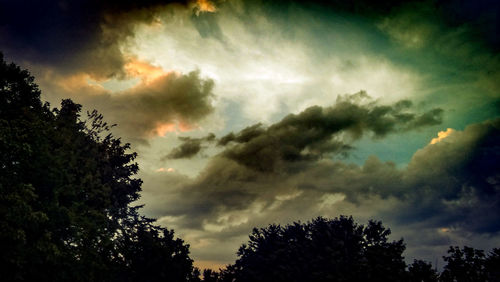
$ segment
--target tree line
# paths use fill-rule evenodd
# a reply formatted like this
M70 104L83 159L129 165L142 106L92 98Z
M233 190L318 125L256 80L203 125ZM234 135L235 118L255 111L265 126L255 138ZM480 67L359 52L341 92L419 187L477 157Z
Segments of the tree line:
M227 282L236 281L240 282L261 281L267 282L288 281L338 282L357 281L374 281L445 282L500 281L500 249L495 248L488 254L470 247L450 247L447 255L443 257L446 264L441 273L428 262L416 260L410 265L406 264L403 255L405 248L403 240L389 241L390 229L385 228L380 221L369 221L366 226L355 223L352 217L341 216L334 219L327 219L320 217L306 223L297 222L286 226L270 225L266 228L254 229L247 244L242 245L238 251L238 258L236 262L219 271L205 270L203 274L205 282Z
M132 203L139 198L142 181L135 176L139 169L129 145L112 135L108 125L95 110L82 117L81 106L69 100L63 100L59 109L41 101L39 89L29 72L12 63L6 63L0 54L0 281L241 281L499 281L500 251L496 248L489 254L470 248L451 247L445 259L447 264L440 274L427 262L417 261L407 267L402 255L405 248L403 240L388 242L390 230L383 227L381 222L371 221L365 226L356 224L350 216L331 219L318 218L306 223L295 223L287 226L271 225L266 228L252 230L249 242L239 249L236 262L219 271L204 270L202 276L189 256L189 246L171 230L158 226L153 219L140 215L140 207Z

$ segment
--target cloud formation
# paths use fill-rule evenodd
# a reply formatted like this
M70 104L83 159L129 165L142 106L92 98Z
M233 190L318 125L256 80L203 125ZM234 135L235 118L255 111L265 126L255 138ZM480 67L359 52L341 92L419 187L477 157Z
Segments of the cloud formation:
M205 80L201 79L198 70L187 74L180 74L172 72L160 77L149 83L142 84L120 93L109 93L88 97L88 101L92 104L97 105L106 116L110 120L119 124L119 130L124 132L129 136L137 138L144 138L164 135L167 131L188 130L196 127L196 123L213 112L212 100L215 96L212 92L214 83L211 79Z
M214 110L213 102L215 98L213 91L214 81L210 79L201 77L199 70L184 74L177 72L165 72L161 68L153 66L146 62L135 61L133 66L129 64L127 71L141 80L126 89L119 91L110 91L97 84L89 83L89 77L83 73L72 76L62 76L52 72L47 72L42 84L45 91L51 94L53 100L58 100L63 97L71 97L75 102L83 104L87 109L96 109L103 114L109 123L118 125L113 131L130 141L145 142L152 137L159 136L164 136L167 132L186 131L197 128L199 122L211 114Z
M500 24L495 14L500 10L500 4L494 1L484 0L475 1L471 0L462 1L458 0L434 1L406 1L402 0L376 1L363 0L354 2L314 0L305 2L296 0L286 0L284 1L252 1L246 5L248 9L253 8L265 7L265 11L284 14L297 7L313 10L317 9L326 14L352 14L363 17L368 20L372 20L376 21L388 17L410 11L419 13L418 19L431 15L435 19L440 19L446 29L454 29L459 27L468 26L472 30L474 37L490 47L493 51L498 51L500 47L500 41L496 35ZM404 27L411 29L414 27L408 26Z
M370 99L364 91L353 95L339 96L335 105L328 107L312 106L298 114L291 114L265 129L260 123L246 128L237 134L231 133L221 138L217 144L227 146L223 156L253 169L270 172L276 170L284 162L316 161L326 155L336 154L345 152L351 148L350 141L358 139L369 132L376 138L380 138L390 133L401 132L441 123L443 110L436 108L422 114L417 114L411 111L412 103L408 100L400 101L392 105L380 105Z
M469 126L463 131L452 131L446 138L435 144L429 144L416 152L406 168L397 168L393 162L384 162L373 156L367 159L363 165L350 164L340 160L325 158L304 161L288 158L281 152L278 145L269 150L260 149L273 158L279 158L288 168L272 173L261 169L260 165L246 160L251 154L239 155L233 152L237 146L268 144L262 136L285 125L309 124L304 113L286 118L280 122L265 129L260 125L248 128L237 134L233 134L231 139L236 145L227 147L221 154L214 156L203 172L195 179L183 178L169 192L161 206L150 203L156 217L170 219L165 223L183 230L193 230L192 240L195 244L193 250L200 259L214 259L214 254L206 251L208 247L196 248L197 240L209 240L213 246L231 241L236 245L223 247L235 250L253 226L262 226L274 222L282 223L300 219L305 220L318 215L333 216L340 214L351 214L360 219L377 218L382 219L408 241L411 246L419 246L418 251L424 256L427 249L438 248L442 251L452 242L500 232L500 173L500 147L500 120L496 119ZM285 149L288 145L286 135L275 135L274 142L281 143ZM181 179L181 174L169 174L156 183ZM161 190L151 191L145 190L145 200L162 194ZM226 261L230 251L219 251L218 259ZM407 130L409 121L389 128ZM414 236L409 230L419 229L422 236ZM255 159L266 161L266 155ZM341 131L349 132L350 128L346 126ZM366 131L374 129L366 126Z
M134 36L134 29L137 24L152 24L168 4L182 5L186 7L190 1L153 0L139 1L91 0L61 1L41 0L43 1L0 1L0 49L16 58L21 58L35 64L49 65L56 68L65 73L85 72L95 79L106 79L112 77L123 77L125 73L122 67L128 62L122 47L127 39Z
M447 138L438 143L431 144L416 152L408 166L404 179L406 186L412 188L404 194L409 205L409 218L416 220L431 219L436 225L449 226L472 232L485 233L494 233L500 231L499 221L500 217L500 150L500 118L482 123L470 125L463 131L451 132ZM425 211L432 214L423 218L415 215L420 211ZM401 222L405 221L408 217L401 213Z
M212 133L207 136L202 138L181 137L177 138L183 142L179 147L172 149L170 153L162 159L173 159L190 158L198 154L202 149L202 142L215 142L215 135Z
M291 114L267 128L260 124L248 127L237 133L231 133L218 140L218 145L223 147L223 151L214 157L196 179L186 182L182 190L187 197L175 198L176 203L167 207L164 213L177 216L188 213L190 219L182 221L182 225L201 228L205 221L216 221L220 213L250 210L254 204L269 206L275 205L275 199L281 199L285 202L295 199L287 193L311 197L308 193L300 194L308 190L315 191L314 196L324 196L321 191L331 190L331 175L339 172L342 178L335 183L349 183L347 175L354 174L355 167L330 160L330 156L351 150L351 142L370 132L376 139L390 133L405 131L428 125L440 124L442 110L433 109L420 115L411 111L412 103L408 101L401 101L389 106L381 105L367 97L364 92L349 96L340 97L337 103L330 107L311 107L299 114ZM169 154L170 158L185 156L189 157L197 153L203 141L212 141L214 136L199 139L185 138L184 143ZM379 175L386 165L380 165L376 159L367 161L365 171L375 171L372 175ZM350 201L355 201L354 190L348 196ZM340 189L331 193L342 193L348 195L347 191ZM386 172L395 171L394 165L390 165Z

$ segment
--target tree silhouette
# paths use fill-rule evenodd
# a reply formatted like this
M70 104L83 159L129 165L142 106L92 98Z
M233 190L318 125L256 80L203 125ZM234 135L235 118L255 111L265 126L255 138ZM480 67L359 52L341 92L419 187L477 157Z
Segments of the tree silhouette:
M5 281L142 281L190 281L195 276L187 245L180 239L174 239L173 232L154 225L152 220L138 215L138 206L133 206L132 202L138 199L142 181L134 177L139 167L134 161L136 153L130 152L130 144L122 144L121 140L112 136L101 115L94 111L83 121L80 115L81 106L69 100L63 100L60 109L51 110L49 104L42 104L39 91L33 77L26 71L13 64L7 64L0 53L0 228L0 277Z
M433 269L431 264L427 262L420 260L414 260L414 262L408 267L409 279L410 282L437 282L439 277L437 271Z
M380 222L370 221L367 226L357 225L351 217L342 216L331 220L320 217L304 224L296 223L283 227L279 225L271 225L266 228L254 229L247 244L240 247L236 263L221 274L222 278L230 277L237 281L406 281L406 265L401 254L405 248L402 240L389 242L387 237L390 233L390 229L385 229Z
M457 246L449 248L448 252L448 256L444 256L443 259L447 262L440 277L440 281L446 282L450 281L463 282L496 281L500 281L500 250L496 248L487 256L484 253L484 251L465 246L461 249Z
M174 232L151 224L151 220L147 220L143 219L139 225L135 224L135 230L129 233L121 238L122 248L122 253L126 259L125 261L128 265L125 272L122 270L120 274L121 278L116 280L123 281L198 281L198 273L194 272L192 261L188 255L189 253L188 246L184 245L182 240L174 238Z
M220 281L220 276L217 272L210 269L205 269L203 272L203 282L215 282Z
M498 248L494 248L487 257L485 263L485 267L486 271L487 281L500 281L500 249Z
M351 217L342 216L331 220L320 217L306 223L295 223L286 226L270 225L266 228L256 229L250 234L248 243L241 246L238 252L238 258L235 263L216 273L212 271L205 271L204 281L232 282L247 281L376 281L445 282L452 281L457 282L500 281L500 249L495 248L486 257L483 251L467 247L449 247L448 256L444 257L446 264L441 275L430 263L420 260L416 260L406 268L402 255L405 247L402 240L389 242L390 230L383 227L380 221L371 221L365 226L356 224Z

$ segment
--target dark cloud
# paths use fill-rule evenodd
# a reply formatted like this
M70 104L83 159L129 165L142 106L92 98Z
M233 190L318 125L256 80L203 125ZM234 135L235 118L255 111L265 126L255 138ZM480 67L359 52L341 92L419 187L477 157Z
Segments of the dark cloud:
M218 143L219 146L224 146L228 144L229 142L234 141L238 143L245 143L265 133L265 128L264 128L262 123L258 123L258 124L253 125L246 128L242 130L236 135L232 132L221 138Z
M214 83L211 79L205 80L200 77L199 72L195 71L188 74L169 73L156 79L150 83L143 83L126 91L118 93L104 93L100 95L87 95L85 105L93 105L105 114L107 119L119 125L118 129L126 136L142 139L156 135L161 135L169 131L175 130L178 126L181 130L196 127L196 123L214 111L211 100L215 97L212 92Z
M320 159L323 155L334 154L345 152L352 147L345 142L358 138L367 133L372 133L374 137L380 138L390 133L406 131L426 126L440 124L443 110L439 109L433 109L422 114L410 113L411 101L401 101L393 105L386 106L370 100L364 91L350 96L340 97L335 105L330 107L313 106L298 114L290 114L277 123L265 128L260 123L247 128L237 134L231 133L219 139L219 145L231 145L223 152L224 156L259 171L273 171L283 162L294 162ZM350 140L343 139L341 134L351 136ZM362 104L358 101L368 100L368 103Z
M160 15L168 14L165 10L166 6L172 4L185 7L192 7L192 21L202 37L211 36L223 41L224 36L218 23L216 13L200 13L199 8L189 4L195 2L187 0L148 0L144 1L90 0L46 0L34 1L20 0L16 1L0 0L0 48L8 56L19 62L27 61L31 64L49 65L57 68L63 72L85 71L97 79L124 76L123 66L127 59L122 52L121 44L134 35L134 27L140 23L150 24ZM332 14L346 13L377 20L383 17L389 17L402 10L417 10L426 12L425 17L431 12L433 18L443 18L443 22L452 30L466 25L471 30L471 34L477 41L482 41L497 50L500 45L497 36L500 23L496 15L500 8L498 1L483 0L479 1L460 1L456 0L419 2L395 0L387 1L312 1L277 0L273 1L242 1L239 5L250 14L255 9L274 19L279 14L285 14L297 7L315 11L327 18L331 18ZM214 1L214 6L233 5L228 1Z
M413 253L432 258L432 254L442 253L448 245L458 240L465 242L500 232L500 157L500 119L469 126L464 131L455 131L437 143L428 145L416 152L406 168L398 168L393 162L384 162L373 156L367 159L363 165L350 164L343 161L326 158L300 164L300 169L286 169L271 173L257 170L237 160L227 157L224 152L214 157L197 178L184 180L172 189L168 189L168 198L154 209L156 214L172 216L179 219L171 222L177 228L203 231L203 237L222 243L244 237L253 226L264 226L273 222L284 223L299 220L305 220L320 215L333 217L339 214L352 214L358 219L365 220L369 218L381 219L399 235L404 237ZM262 131L262 125L246 128L245 133ZM259 139L260 134L242 143L233 142L240 145ZM287 161L286 166L298 166L296 161ZM154 197L160 197L163 193L155 190ZM236 140L239 134L233 134L232 140ZM242 242L237 241L233 249Z
M298 114L290 114L277 123L267 127L259 123L248 127L235 134L231 132L218 140L217 145L226 147L222 154L226 157L246 166L261 171L274 171L283 162L290 162L313 161L320 159L323 155L343 153L353 148L347 143L369 132L376 138L381 138L389 133L406 131L426 126L440 124L442 116L443 109L433 109L422 114L417 114L410 111L412 104L409 100L400 101L390 106L380 105L375 101L371 100L364 91L356 94L339 98L336 104L330 107L313 106ZM200 151L203 142L213 140L184 138L181 146L173 149L167 158L175 158L192 157ZM341 134L346 134L350 136L350 140L341 139Z
M182 141L181 145L171 150L171 152L162 159L173 159L190 158L198 154L203 148L202 143L205 142L215 142L215 136L212 132L208 136L201 138L180 137L178 139Z
M474 1L470 0L466 1L452 0L448 0L444 1L437 1L436 6L438 7L446 22L450 27L468 26L473 30L475 39L483 41L496 51L500 51L500 40L497 35L500 30L500 20L498 17L500 10L500 4L498 1L486 0L482 0Z
M369 21L378 21L386 17L391 17L399 13L409 11L418 14L419 21L432 21L439 20L447 30L458 30L463 27L471 30L471 40L475 40L487 46L496 53L500 48L500 40L497 35L500 28L500 21L497 16L500 11L500 2L493 0L432 0L428 1L404 0L375 1L365 0L358 1L324 0L301 1L297 0L281 0L269 1L244 1L248 14L255 9L263 12L272 17L278 15L286 17L290 11L299 8L315 11L318 18L325 20L332 18L332 14L339 15L353 15Z
M160 70L152 77L147 77L133 86L126 90L113 92L107 90L99 85L89 84L85 75L63 76L50 72L43 79L41 85L45 92L50 94L51 100L56 101L62 98L68 97L81 104L88 110L97 109L106 119L111 124L117 124L113 132L124 138L129 142L147 142L148 138L165 134L170 131L184 131L196 128L200 122L214 111L212 103L215 98L213 92L214 84L213 80L200 77L199 71L195 71L185 74L174 72L166 73Z
M357 1L325 0L299 1L301 0L283 0L267 1L259 0L250 2L249 3L257 6L261 6L263 10L267 10L276 13L286 13L295 7L303 7L311 9L316 9L325 12L345 13L361 15L372 18L389 14L394 10L410 1L396 0L391 0L387 1L379 0L372 1L366 0Z
M423 210L427 208L436 211L430 218L434 219L436 224L455 226L472 232L487 233L500 232L500 133L500 118L479 124L470 125L462 132L455 132L440 142L426 147L416 152L409 165L406 174L408 184L411 188L411 193L407 193L408 200L412 205L412 209ZM411 213L407 217L402 216L402 221L406 221L411 218L420 219Z
M258 124L248 127L237 133L231 133L218 140L219 146L224 146L224 150L210 161L208 165L192 183L186 185L182 190L191 196L175 200L175 204L169 205L169 213L190 213L192 221L185 221L181 224L192 226L200 226L206 219L217 218L217 214L230 211L244 211L257 201L264 206L273 205L275 197L286 193L290 187L306 191L310 190L319 195L334 191L338 184L339 192L353 194L348 198L354 202L357 193L365 193L371 186L401 179L401 174L396 171L394 164L384 164L376 159L367 161L363 168L330 161L324 157L351 149L349 142L360 137L364 134L370 133L379 138L390 133L404 131L438 123L442 112L434 110L424 114L410 113L411 101L402 101L390 106L383 106L368 98L363 92L354 95L341 97L333 107L312 107L296 115L289 115L278 122L268 127ZM195 154L205 140L186 138L184 145L171 151L170 157ZM429 115L436 111L435 119L416 123L423 116ZM345 189L351 181L357 181L359 188ZM409 117L402 119L397 116L405 114ZM332 188L332 176L336 181ZM390 178L392 172L395 176Z
M209 164L197 179L188 183L182 188L182 192L179 196L170 200L168 205L165 205L163 212L166 214L183 215L188 214L187 219L179 223L185 228L202 228L203 224L208 220L215 220L221 213L233 211L242 211L261 197L264 190L272 188L263 180L261 173L251 170L231 160L224 158L217 157L211 160Z
M63 72L86 72L99 79L124 75L123 66L126 60L120 49L120 44L125 40L133 35L135 25L139 23L151 23L159 13L162 7L174 3L185 5L190 1L148 0L144 1L92 0L62 0L56 1L50 0L32 1L22 0L16 1L0 0L0 49L18 61L26 61L37 64L49 65L57 68Z
M332 183L324 189L345 194L347 200L357 203L362 203L375 194L383 199L395 198L399 202L392 209L381 214L396 221L398 225L406 225L418 223L435 228L453 228L466 232L493 234L500 231L500 157L500 118L482 123L469 126L463 131L457 131L435 144L430 144L415 153L407 168L400 170L390 163L384 163L373 157L367 160L362 167L348 165L340 163L330 166L328 174L325 170L311 176L309 186L321 188L314 179L330 176Z

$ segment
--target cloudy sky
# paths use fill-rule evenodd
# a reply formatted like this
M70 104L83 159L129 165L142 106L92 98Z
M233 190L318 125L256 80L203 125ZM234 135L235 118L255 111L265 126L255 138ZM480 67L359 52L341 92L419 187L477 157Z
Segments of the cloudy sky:
M216 268L235 261L237 248L244 242L253 227L304 221L320 216L352 215L360 224L372 219L380 220L393 231L393 239L404 238L407 244L406 259L420 258L434 262L444 254L449 245L467 245L483 249L500 246L500 70L499 3L495 1L356 1L310 1L306 4L291 0L260 1L230 0L166 1L70 0L0 0L0 48L5 58L31 70L42 91L42 97L56 107L63 98L71 98L88 110L98 109L108 122L118 124L113 133L129 143L139 153L140 177L144 180L141 204L146 204L142 211L163 226L171 228L188 243L196 266Z

